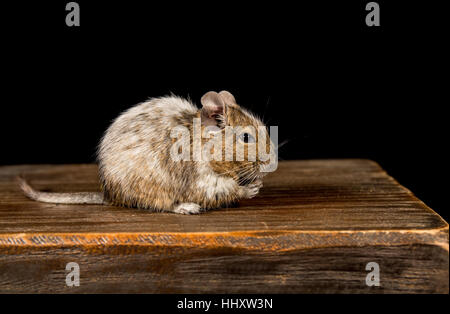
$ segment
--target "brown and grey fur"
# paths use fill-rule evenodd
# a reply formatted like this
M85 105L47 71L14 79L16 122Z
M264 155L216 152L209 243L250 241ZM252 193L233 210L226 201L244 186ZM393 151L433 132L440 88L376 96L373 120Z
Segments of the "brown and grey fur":
M240 199L254 197L262 186L263 173L259 172L260 161L192 161L175 161L170 158L170 149L176 139L171 138L171 131L175 126L182 125L191 131L191 149L193 137L193 118L201 118L202 129L207 126L214 125L219 127L224 134L226 125L233 126L252 126L256 128L264 123L237 104L234 98L229 92L224 91L220 93L208 92L202 99L203 108L199 110L190 101L174 96L155 98L131 108L119 116L107 130L99 146L98 155L99 172L102 193L45 193L33 190L25 181L21 180L22 189L30 198L41 201L54 203L101 204L109 204L185 214L194 214L206 210L229 205ZM267 151L271 148L270 140L267 141ZM222 147L224 157L225 149L223 141ZM247 156L247 146L243 151Z

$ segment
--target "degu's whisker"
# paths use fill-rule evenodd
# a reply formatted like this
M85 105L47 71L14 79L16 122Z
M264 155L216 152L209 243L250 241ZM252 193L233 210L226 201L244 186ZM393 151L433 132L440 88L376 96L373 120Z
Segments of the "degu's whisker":
M278 144L277 149L279 149L291 141L289 139L282 142L283 143Z
M239 172L243 170L247 170L245 169L254 167L251 165L247 165L249 166L244 166L241 168L237 168L237 169L235 168L228 171L223 172L219 173L216 174L220 175L229 174L229 173L234 172Z

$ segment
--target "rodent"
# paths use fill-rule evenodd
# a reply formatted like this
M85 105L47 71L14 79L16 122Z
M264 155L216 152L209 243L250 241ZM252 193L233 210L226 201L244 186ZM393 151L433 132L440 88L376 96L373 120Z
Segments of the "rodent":
M276 159L273 143L270 139L267 129L259 118L237 104L233 95L227 91L206 93L201 99L202 108L198 109L191 101L173 95L149 100L133 107L122 113L108 128L99 145L97 157L102 192L66 193L52 193L36 191L21 177L20 185L26 196L38 201L63 204L104 204L131 207L183 214L197 214L207 210L231 205L240 199L252 198L259 193L265 173L260 170L269 163L256 158L250 162L247 157L242 161L237 161L236 143L233 147L234 158L230 161L220 160L193 160L191 153L190 160L175 161L169 156L177 138L173 138L172 130L179 125L183 126L194 136L193 120L201 121L201 131L214 130L224 135L227 126L242 126L242 132L236 135L236 139L244 148L244 153L248 157L249 143L254 143L259 135L253 131L263 128L267 139L265 144L266 152L270 152L270 161ZM225 155L225 135L219 143L212 143L220 146ZM189 146L192 153L194 143L191 136ZM202 137L201 142L203 146L208 140Z

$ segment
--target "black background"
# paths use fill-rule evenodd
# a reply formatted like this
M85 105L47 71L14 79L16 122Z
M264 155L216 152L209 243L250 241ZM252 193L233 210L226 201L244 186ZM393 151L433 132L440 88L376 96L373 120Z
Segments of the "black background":
M447 185L442 183L447 176L447 116L444 109L448 102L448 34L445 30L444 10L437 1L378 1L381 9L381 27L366 27L366 1L207 1L78 1L81 8L81 26L69 28L65 23L65 1L21 1L15 4L2 4L1 14L2 56L2 74L0 130L2 137L0 164L45 163L94 163L96 146L111 121L127 108L150 97L172 93L191 98L196 104L206 91L227 89L233 93L240 104L263 116L268 125L279 125L279 142L288 141L280 150L281 159L338 158L370 158L380 163L389 173L448 220L448 211L445 200Z

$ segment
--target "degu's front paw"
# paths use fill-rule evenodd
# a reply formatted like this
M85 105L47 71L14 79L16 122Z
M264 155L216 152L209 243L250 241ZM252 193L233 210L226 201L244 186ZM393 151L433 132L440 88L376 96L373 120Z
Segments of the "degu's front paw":
M202 212L202 207L201 209L200 205L193 203L182 203L177 205L176 205L173 211L174 213L181 214L189 215L194 214L198 214Z
M257 180L253 182L246 186L242 186L241 189L242 197L245 198L249 199L253 198L258 194L260 190L263 186L262 180Z

